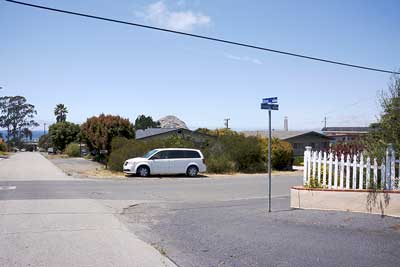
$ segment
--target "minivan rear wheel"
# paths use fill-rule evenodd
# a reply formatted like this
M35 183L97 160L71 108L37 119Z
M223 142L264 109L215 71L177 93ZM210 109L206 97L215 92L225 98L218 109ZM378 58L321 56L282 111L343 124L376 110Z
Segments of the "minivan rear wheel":
M197 167L198 166L191 165L193 166L189 166L187 170L187 176L192 177L196 177L198 175L198 171L199 171Z
M137 171L137 175L141 177L145 177L149 176L150 172L150 169L146 166L142 166L138 167Z

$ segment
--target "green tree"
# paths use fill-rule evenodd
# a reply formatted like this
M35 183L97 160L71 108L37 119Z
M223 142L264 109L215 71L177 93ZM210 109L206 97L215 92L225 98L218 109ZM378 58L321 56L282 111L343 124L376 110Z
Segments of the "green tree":
M160 127L160 123L157 121L153 121L153 118L150 116L140 115L136 118L135 123L135 129L141 129L143 130L149 128L158 128Z
M400 75L392 76L388 89L381 91L379 99L382 112L377 123L370 124L371 130L364 140L364 144L369 155L378 158L382 158L388 143L392 143L397 153L400 153Z
M37 113L35 109L34 105L27 103L26 97L20 96L5 96L0 98L0 128L5 128L7 131L7 142L12 146L19 146L22 144L21 140L23 136L23 128L29 128L34 127L40 125L33 119Z
M59 123L52 124L49 128L49 135L53 144L56 149L63 151L66 147L69 144L77 140L78 135L80 131L80 125L69 122L57 122Z
M123 137L130 139L135 137L135 130L131 122L127 119L123 118L119 116L107 115L101 114L99 117L95 116L87 119L85 123L81 127L82 137L91 151L95 150L98 154L102 150L111 150L111 142L113 138L118 136Z
M56 121L59 122L65 122L68 111L67 107L63 104L57 104L54 110L54 114L56 117Z
M39 139L38 144L39 147L47 150L48 148L53 146L52 141L51 143L51 139L49 135L50 134L46 134L42 135Z

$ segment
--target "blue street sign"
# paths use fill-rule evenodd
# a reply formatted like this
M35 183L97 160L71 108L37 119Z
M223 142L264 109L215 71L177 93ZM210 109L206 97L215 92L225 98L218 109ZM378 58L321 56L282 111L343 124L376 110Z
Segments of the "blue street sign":
M278 98L276 97L272 97L268 98L264 98L262 99L262 103L274 104L278 103Z
M261 103L261 109L274 110L279 110L279 105L277 104Z

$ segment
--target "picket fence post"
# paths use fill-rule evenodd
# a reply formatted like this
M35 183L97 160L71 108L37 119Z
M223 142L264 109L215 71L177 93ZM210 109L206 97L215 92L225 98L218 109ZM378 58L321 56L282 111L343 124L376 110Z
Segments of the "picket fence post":
M384 160L382 160L381 167L381 189L386 189L386 180L385 182L386 176L385 167Z
M370 170L371 168L370 157L367 158L366 169L366 188L364 189L369 189L370 187Z
M353 177L352 182L352 189L356 189L357 187L357 157L355 154L353 157L353 174L352 179Z
M341 154L340 167L340 189L343 189L344 187L344 154Z
M373 188L378 188L378 165L377 160L378 159L374 158L374 171L373 184L374 182Z
M346 163L346 189L350 189L350 167L351 161L349 153L347 156Z
M387 190L390 190L391 183L390 179L391 181L390 169L391 171L390 162L390 152L391 144L388 144L388 146L386 150L386 162L385 171L386 175L385 176L385 180L386 184L385 187Z
M338 185L338 157L339 156L335 155L334 171L334 188L336 189Z
M359 173L359 189L363 189L363 180L364 176L363 178L364 170L364 162L363 155L362 152L360 156Z
M327 169L327 154L328 153L324 152L324 156L323 160L324 164L322 165L324 166L323 169L323 187L327 186L326 185L326 181Z
M395 151L392 146L391 149L391 156L390 154L391 160L391 167L390 171L391 175L391 182L390 189L393 190L395 189Z
M318 174L317 173L318 177L317 175L318 179L318 182L320 185L321 181L321 164L322 156L321 151L319 151L318 156L318 164L317 168L318 168L317 172Z
M332 187L332 172L333 158L333 154L334 153L330 152L329 157L329 164L327 165L329 165L328 169L329 167L328 174L328 188L331 189Z

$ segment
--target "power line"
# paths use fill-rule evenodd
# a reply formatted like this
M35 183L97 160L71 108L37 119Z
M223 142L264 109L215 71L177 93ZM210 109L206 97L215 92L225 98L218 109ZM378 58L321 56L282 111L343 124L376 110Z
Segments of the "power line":
M213 41L223 43L265 51L275 53L316 61L333 64L349 67L373 71L394 74L400 74L400 72L398 72L381 69L352 64L336 61L320 58L299 54L278 50L257 46L249 44L226 40L217 38L194 34L157 27L136 23L92 15L64 10L52 8L44 6L31 4L12 0L5 0L8 2L40 9L72 15L95 19L138 27L160 31L182 35L191 37Z

